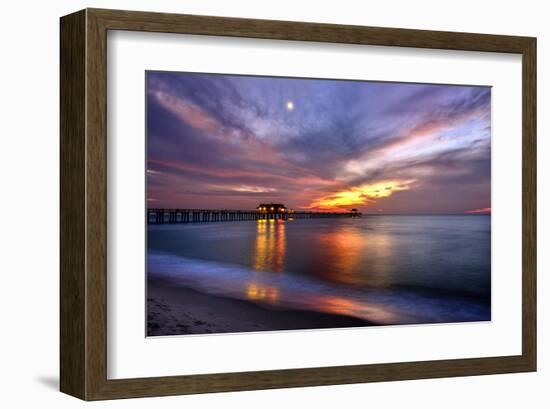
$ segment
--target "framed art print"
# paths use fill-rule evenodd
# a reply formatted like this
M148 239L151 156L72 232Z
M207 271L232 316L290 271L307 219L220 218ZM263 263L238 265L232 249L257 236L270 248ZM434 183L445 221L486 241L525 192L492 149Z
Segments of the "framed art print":
M491 159L491 87L355 81L174 72L147 72L147 170L146 183L148 216L147 243L147 334L151 336L412 324L491 321Z
M536 77L536 42L534 38L90 9L61 18L61 391L87 400L534 371L536 367L536 190Z

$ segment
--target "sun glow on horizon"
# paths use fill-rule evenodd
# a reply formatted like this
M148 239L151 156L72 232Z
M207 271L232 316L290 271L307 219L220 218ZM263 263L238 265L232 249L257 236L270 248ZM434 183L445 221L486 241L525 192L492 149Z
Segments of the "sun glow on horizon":
M484 208L474 209L465 211L466 214L491 214L492 210L491 207L486 207Z
M337 192L321 198L311 203L308 207L311 208L327 210L335 209L339 210L343 208L351 206L364 205L374 203L379 199L388 197L397 191L409 190L412 184L416 180L408 180L402 181L393 180L389 181L382 181L374 183L361 185L353 187L348 190Z

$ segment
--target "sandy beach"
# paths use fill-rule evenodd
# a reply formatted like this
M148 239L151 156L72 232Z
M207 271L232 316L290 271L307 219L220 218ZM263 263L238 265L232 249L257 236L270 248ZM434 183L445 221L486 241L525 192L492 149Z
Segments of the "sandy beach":
M373 324L357 318L340 315L298 310L282 310L272 309L247 301L221 297L202 293L183 287L175 285L171 282L157 278L150 278L148 280L148 306L147 310L148 336L196 334L283 330L333 328L367 326Z

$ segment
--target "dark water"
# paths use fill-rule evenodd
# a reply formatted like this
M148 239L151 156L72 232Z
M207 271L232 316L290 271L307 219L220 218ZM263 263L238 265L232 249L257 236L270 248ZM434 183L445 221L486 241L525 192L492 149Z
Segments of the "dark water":
M148 274L169 275L187 286L203 292L267 304L273 308L302 309L351 315L380 324L455 322L490 320L491 253L490 248L490 216L365 216L359 219L343 218L289 221L263 221L159 225L149 225L148 230Z

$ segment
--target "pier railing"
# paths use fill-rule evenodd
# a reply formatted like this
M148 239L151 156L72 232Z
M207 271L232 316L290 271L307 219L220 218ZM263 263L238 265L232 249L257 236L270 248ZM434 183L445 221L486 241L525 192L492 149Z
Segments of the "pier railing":
M147 209L147 224L180 223L219 222L241 221L274 220L307 219L322 218L347 217L359 217L362 213L354 212L324 212L302 211L272 212L259 211L255 210L232 210L200 209Z

